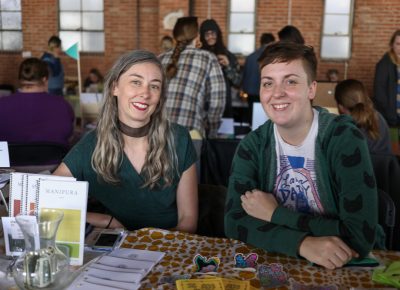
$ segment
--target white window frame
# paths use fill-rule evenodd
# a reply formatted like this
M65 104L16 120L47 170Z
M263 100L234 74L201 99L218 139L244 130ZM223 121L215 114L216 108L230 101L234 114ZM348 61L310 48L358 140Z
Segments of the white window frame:
M5 0L1 0L0 3L0 50L3 51L22 51L23 47L23 43L22 22L22 11L21 4L22 6L21 0L15 0L19 5L19 10L9 9L4 9L3 4ZM6 12L19 13L20 20L19 24L19 28L2 28L5 26L3 20L3 12ZM11 33L15 35L19 35L21 39L20 44L20 46L7 48L7 45L5 45L5 41L10 39L11 36L6 34L8 34Z
M345 61L351 58L352 40L352 32L354 13L354 0L345 0L349 2L349 11L345 12L339 12L327 11L328 7L332 8L333 4L336 8L342 4L344 0L324 0L323 23L321 37L321 44L320 55L322 60L335 60L339 61L341 60ZM347 21L348 23L347 32L333 31L334 27L328 26L327 22L330 16L342 16L344 21L343 22ZM329 51L334 45L335 41L339 40L340 39L346 43L347 41L347 47L341 51L339 49L334 53L330 53Z
M228 28L228 43L227 47L232 53L245 55L245 56L251 53L255 50L256 44L256 38L255 40L256 32L256 19L257 15L256 12L257 4L257 0L254 0L254 9L247 11L232 11L232 1L236 1L234 0L230 0L229 2L228 21L229 19ZM234 31L231 26L232 14L238 14L236 15L245 14L253 14L253 23L251 31ZM249 44L247 51L239 50L234 47L234 37L238 35L247 35L250 41L248 42ZM236 0L237 1L244 1L242 0ZM243 2L247 3L247 0Z
M85 52L103 53L105 49L105 44L104 21L104 0L103 0L103 6L102 10L84 10L82 6L83 6L83 2L88 0L78 0L80 3L80 10L72 9L66 9L62 10L61 0L59 0L59 27L60 37L62 41L64 51L77 42L78 42L79 48L80 51ZM61 13L69 13L67 12L80 13L80 26L76 29L63 29L61 22ZM102 29L84 29L83 26L85 21L84 14L92 13L90 12L101 13L103 18L103 25ZM100 45L98 50L92 50L86 47L85 46L85 34L90 33L94 32L98 34L102 40L102 45ZM79 32L79 37L77 38L67 34L71 32L74 33Z

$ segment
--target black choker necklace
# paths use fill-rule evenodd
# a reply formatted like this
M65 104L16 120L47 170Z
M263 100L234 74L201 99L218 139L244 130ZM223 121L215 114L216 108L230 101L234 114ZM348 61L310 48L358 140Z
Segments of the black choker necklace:
M151 122L147 123L145 126L138 128L133 128L125 124L119 120L119 130L124 134L130 137L134 137L136 138L143 137L148 135L151 124Z

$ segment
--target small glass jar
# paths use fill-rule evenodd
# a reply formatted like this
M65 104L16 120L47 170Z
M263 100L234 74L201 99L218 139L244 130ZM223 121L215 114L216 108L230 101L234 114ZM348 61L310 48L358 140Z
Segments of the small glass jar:
M55 241L58 228L64 214L61 210L53 209L41 209L37 216L37 223L32 222L32 218L26 215L20 215L16 216L16 221L21 229L24 236L25 246L25 251L17 260L12 269L12 273L16 283L21 289L61 289L67 285L70 281L71 273L69 270L69 258L57 248Z

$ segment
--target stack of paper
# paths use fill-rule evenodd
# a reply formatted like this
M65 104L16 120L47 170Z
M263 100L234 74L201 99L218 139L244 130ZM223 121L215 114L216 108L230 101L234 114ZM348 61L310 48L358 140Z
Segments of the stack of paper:
M133 249L116 249L111 252L99 258L87 266L74 282L66 289L71 290L103 290L119 289L134 290L140 288L140 282L163 257L165 254L161 252L157 252Z

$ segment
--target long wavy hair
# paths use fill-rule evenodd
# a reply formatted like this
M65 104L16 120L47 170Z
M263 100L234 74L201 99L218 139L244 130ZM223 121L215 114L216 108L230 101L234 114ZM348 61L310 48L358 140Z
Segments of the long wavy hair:
M174 177L177 172L177 157L175 146L174 138L171 126L167 119L164 107L166 100L165 73L161 64L157 57L153 53L143 50L135 50L121 56L115 63L112 68L105 77L103 103L100 112L96 130L97 136L97 143L91 160L93 168L100 178L107 183L114 184L119 184L120 180L118 176L118 171L122 163L124 148L124 140L122 134L118 128L119 121L117 97L113 95L113 90L119 79L131 66L141 63L151 63L156 65L162 73L162 84L160 100L150 120L151 125L148 136L148 148L141 174L145 181L142 187L148 187L152 190L155 186L160 187L166 187L170 185L174 182Z
M379 132L378 113L374 110L373 104L371 100L368 95L367 91L363 84L359 81L354 79L348 79L341 82L336 86L335 91L335 99L337 103L347 109L350 113L358 127L364 129L367 134L370 138L374 140L378 139L380 135Z
M200 41L202 45L201 48L209 51L217 55L218 54L225 54L227 53L227 49L224 43L223 38L222 32L217 22L213 19L208 19L204 21L203 21L201 25L200 26ZM205 35L207 31L212 31L216 32L217 36L216 43L212 46L208 45L208 44L205 38Z
M172 53L171 58L171 62L166 68L166 74L168 79L172 79L177 73L178 69L177 65L181 54L187 46L187 45L191 44L193 40L197 37L198 33L198 28L197 17L182 17L178 19L173 30L173 35L176 42L176 45Z

